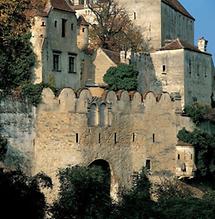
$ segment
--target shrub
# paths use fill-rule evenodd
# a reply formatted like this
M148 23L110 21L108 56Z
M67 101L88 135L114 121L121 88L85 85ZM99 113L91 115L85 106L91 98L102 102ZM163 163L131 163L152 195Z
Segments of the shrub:
M112 90L116 91L119 90L128 90L126 91L136 90L137 88L137 80L138 72L135 70L134 69L132 65L122 64L121 64L116 67L110 67L107 71L103 78L105 82L109 85L109 89Z

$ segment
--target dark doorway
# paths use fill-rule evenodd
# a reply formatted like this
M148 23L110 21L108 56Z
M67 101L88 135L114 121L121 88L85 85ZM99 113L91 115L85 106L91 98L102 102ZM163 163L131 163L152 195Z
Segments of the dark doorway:
M100 167L104 173L104 179L106 191L109 195L110 194L111 180L111 173L109 163L107 161L100 159L94 161L88 166L91 167Z

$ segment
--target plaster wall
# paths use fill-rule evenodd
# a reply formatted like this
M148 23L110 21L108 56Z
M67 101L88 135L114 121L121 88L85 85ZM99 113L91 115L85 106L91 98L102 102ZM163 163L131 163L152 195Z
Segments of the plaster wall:
M49 12L48 16L44 19L41 24L42 18L36 18L34 21L35 25L32 29L33 37L32 39L33 47L38 59L35 74L36 74L35 79L36 77L35 83L43 82L48 83L57 88L70 87L77 89L80 87L80 65L79 54L77 46L77 20L75 14L54 9ZM53 65L53 54L54 52L59 54L59 70L54 70ZM75 59L75 70L73 73L69 73L69 57L71 54ZM62 19L65 19L65 37L62 37ZM41 35L41 33L41 27L43 31Z
M194 20L191 19L178 12L166 4L162 2L161 7L161 18L162 46L165 44L165 40L172 40L178 38L191 44L192 46L194 43Z

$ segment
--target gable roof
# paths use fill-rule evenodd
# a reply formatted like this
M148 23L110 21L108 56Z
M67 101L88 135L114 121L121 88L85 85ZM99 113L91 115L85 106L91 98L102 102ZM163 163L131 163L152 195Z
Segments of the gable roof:
M80 25L85 26L89 26L89 24L82 15L80 15L77 21L77 23L80 27Z
M75 12L67 0L50 0L51 6L56 9L69 12L75 13Z
M119 64L120 62L120 53L118 52L112 51L107 49L101 48L102 51L116 64Z
M162 0L162 2L168 5L177 11L186 16L192 19L192 20L196 20L195 19L183 6L178 0Z
M176 39L171 41L164 46L157 50L159 51L172 50L185 49L200 53L203 53L209 55L211 54L202 51L198 49L199 48L195 46L179 39L179 38Z

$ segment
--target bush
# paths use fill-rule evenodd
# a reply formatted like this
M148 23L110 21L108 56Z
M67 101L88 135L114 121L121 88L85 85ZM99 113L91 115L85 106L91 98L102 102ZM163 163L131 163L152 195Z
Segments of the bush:
M129 91L133 90L137 90L137 80L138 72L135 70L134 69L132 65L122 64L121 64L116 67L110 67L107 71L103 78L105 83L106 82L109 86L109 89L112 90L116 91L119 90L125 90Z
M0 160L1 162L4 158L7 151L7 139L5 138L1 135L0 136Z
M51 187L51 182L50 178L43 174L40 174L34 177L29 177L25 175L19 171L6 171L0 168L0 200L1 212L2 218L6 218L10 219L14 218L31 219L43 219L45 215L46 208L46 204L44 194L40 190L40 186L47 187Z
M184 142L192 144L195 148L196 155L196 159L197 170L198 176L202 177L211 176L215 177L215 136L205 133L200 130L196 129L192 132L187 131L184 127L183 129L179 131L178 136L177 134L178 139Z
M62 170L59 172L60 186L59 198L53 205L51 209L52 218L59 219L73 218L82 219L107 219L111 213L111 201L109 193L107 191L104 172L100 168L96 167L85 167L73 166Z
M201 124L199 123L205 120L205 116L209 111L209 106L203 105L196 103L195 103L190 106L185 107L185 112L190 118L191 116L191 118L196 125Z

